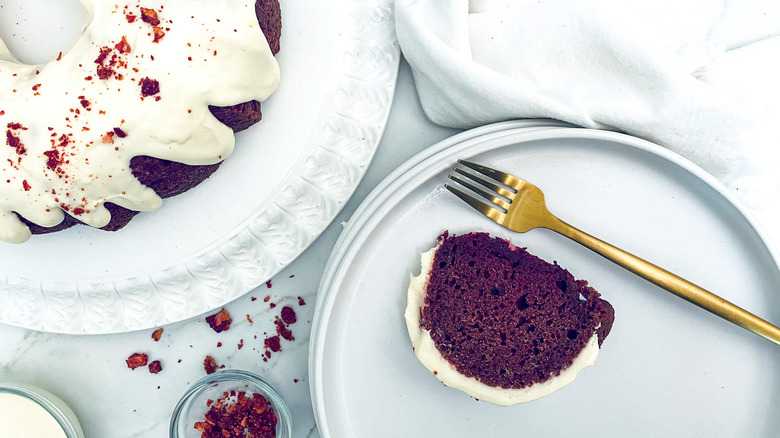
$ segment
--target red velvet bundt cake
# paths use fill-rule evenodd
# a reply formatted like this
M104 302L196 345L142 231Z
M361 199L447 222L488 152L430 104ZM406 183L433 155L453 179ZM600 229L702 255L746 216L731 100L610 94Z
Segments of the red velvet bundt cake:
M0 151L0 241L22 243L32 235L58 231L80 223L107 230L117 230L127 224L137 212L158 209L162 199L179 194L207 179L234 148L234 132L247 128L261 119L260 105L277 87L280 72L274 56L279 50L282 17L278 0L159 0L151 4L145 0L81 0L88 18L81 35L69 50L45 65L26 65L18 62L0 40L0 123L6 130L6 145Z

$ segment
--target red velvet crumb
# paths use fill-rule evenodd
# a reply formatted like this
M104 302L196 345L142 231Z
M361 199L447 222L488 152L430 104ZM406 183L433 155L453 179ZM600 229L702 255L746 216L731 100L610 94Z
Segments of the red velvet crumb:
M216 371L218 367L215 360L212 356L208 355L209 356L206 356L203 363L204 369L205 370L207 374L211 374L215 372Z
M152 25L152 26L156 26L160 24L160 20L159 19L156 11L152 9L141 7L141 14L142 21Z
M219 312L213 315L206 317L206 321L209 325L215 332L220 333L229 329L232 322L232 318L226 309L222 308Z
M274 352L277 352L281 350L280 337L277 335L269 337L264 340L265 349L266 348Z
M193 427L201 433L201 438L224 438L239 437L276 438L277 418L273 408L269 401L260 394L231 390L218 399L207 401L206 406L209 410L204 413L203 420L195 423Z
M143 97L146 97L156 95L160 92L159 81L147 77L142 79L141 79L139 83L141 87L141 93Z
M130 355L126 361L128 368L133 369L147 365L148 361L148 356L144 353L135 353Z
M297 319L295 311L290 307L286 306L282 308L281 313L281 317L285 324L291 324L295 323Z

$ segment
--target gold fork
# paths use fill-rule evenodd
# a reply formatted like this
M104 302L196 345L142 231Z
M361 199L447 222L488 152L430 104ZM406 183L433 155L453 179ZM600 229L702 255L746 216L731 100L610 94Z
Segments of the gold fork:
M546 207L543 193L539 188L528 182L503 172L468 161L458 160L458 163L474 171L469 172L457 167L453 167L453 174L448 175L450 179L479 195L481 199L447 183L445 187L474 208L500 225L516 232L523 233L535 228L547 228L571 239L592 250L619 265L682 298L731 322L780 345L780 329L755 315L716 295L668 271L590 235L564 222L551 213Z

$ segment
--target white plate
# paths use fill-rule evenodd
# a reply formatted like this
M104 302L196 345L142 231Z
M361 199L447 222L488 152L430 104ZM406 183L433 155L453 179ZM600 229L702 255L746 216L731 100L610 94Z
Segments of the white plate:
M530 129L525 121L488 126L453 137L411 159L373 191L351 219L327 265L320 288L311 341L310 370L313 405L322 437L348 437L657 436L775 436L780 427L777 409L780 398L780 349L770 342L733 325L663 291L563 237L544 229L518 235L498 227L442 188L448 170L457 158L469 158L523 177L543 189L550 209L569 223L654 262L772 321L780 322L780 274L776 254L750 218L718 182L696 166L659 146L617 133L573 128ZM419 273L419 254L433 246L438 235L445 230L456 233L486 231L510 240L549 261L556 260L579 278L587 279L616 309L616 321L594 368L586 369L569 387L532 403L503 408L475 401L461 392L441 385L414 357L403 319L409 273Z
M384 130L394 91L400 55L394 31L393 3L389 0L338 0L334 2L282 1L283 31L279 60L283 78L279 90L263 106L264 121L237 136L236 150L216 174L194 190L165 202L161 211L137 216L128 227L114 234L79 226L50 236L37 236L23 245L0 244L0 322L44 331L74 333L108 333L142 329L184 319L217 308L266 281L297 257L326 228L353 193L369 165ZM0 13L0 26L12 49L26 47L22 60L42 62L64 49L44 29L65 27L65 39L77 33L82 21L78 1L61 1L35 19L26 16L25 1L7 1Z

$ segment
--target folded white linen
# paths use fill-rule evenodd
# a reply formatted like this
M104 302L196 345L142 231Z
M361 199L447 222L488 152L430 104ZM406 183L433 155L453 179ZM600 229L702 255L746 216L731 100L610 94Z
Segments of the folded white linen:
M629 1L599 0L395 0L397 33L402 52L410 65L423 108L433 122L444 126L466 128L509 119L539 117L554 118L587 127L619 130L663 145L703 167L736 191L745 202L761 204L762 209L773 209L780 219L780 151L777 126L780 119L780 1L679 0Z

